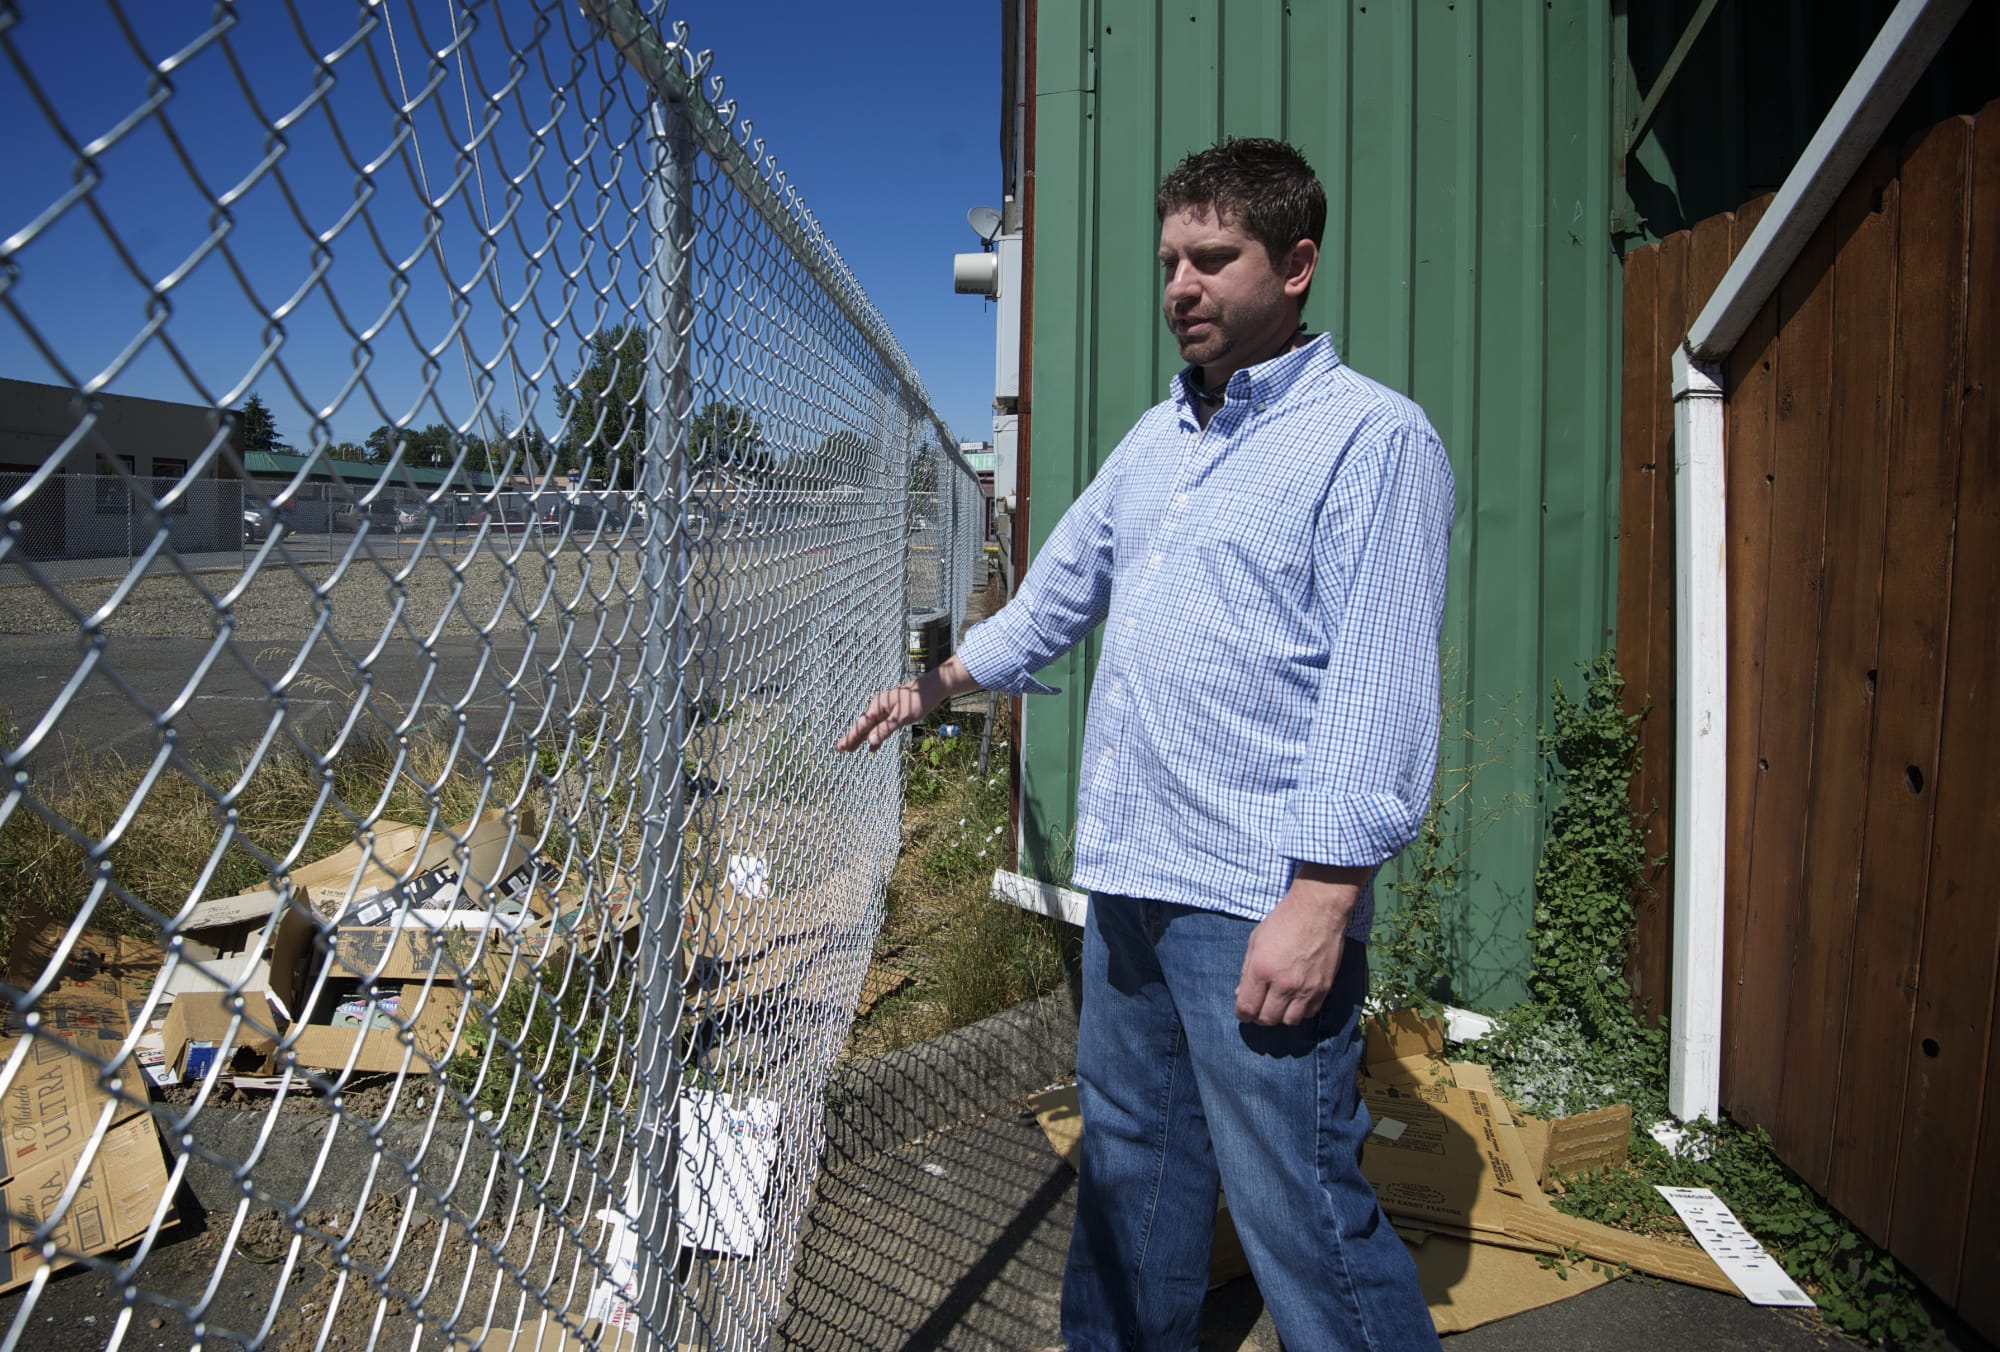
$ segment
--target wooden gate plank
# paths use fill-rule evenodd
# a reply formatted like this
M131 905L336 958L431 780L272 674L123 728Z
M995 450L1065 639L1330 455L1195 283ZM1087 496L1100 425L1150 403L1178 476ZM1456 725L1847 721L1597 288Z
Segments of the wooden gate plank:
M1749 859L1744 905L1745 941L1733 968L1744 989L1735 1040L1739 1113L1770 1130L1782 1153L1790 1154L1789 1124L1780 1111L1786 1040L1793 1019L1817 1019L1821 1012L1796 1005L1792 981L1798 936L1803 932L1801 887L1813 734L1813 697L1820 646L1827 485L1826 442L1831 359L1834 226L1829 220L1814 234L1780 287L1775 302L1778 338L1771 396L1770 453L1762 475L1739 475L1749 493L1763 500L1764 616L1757 689L1758 722L1746 731L1745 772L1756 784L1754 799L1741 810Z
M1967 1275L2000 1271L2000 989L1996 989L1994 1005L1989 1009L1988 1026L1995 1035L1990 1037L1984 1080L1986 1086L1982 1123L1968 1195L1968 1221L1962 1252L1961 1272ZM1957 1312L1986 1339L2000 1346L2000 1282L1962 1279Z
M1879 586L1886 505L1887 444L1896 303L1894 256L1899 204L1895 156L1886 150L1867 160L1830 217L1839 249L1833 272L1831 380L1827 426L1827 494L1821 641L1813 703L1813 756L1807 797L1800 926L1790 983L1797 1010L1810 1012L1786 1026L1779 1110L1788 1164L1819 1191L1827 1190L1852 954L1870 749L1880 607Z
M1653 470L1650 476L1650 531L1654 544L1648 588L1651 610L1646 637L1648 683L1642 693L1649 710L1641 729L1640 803L1644 821L1644 848L1648 858L1660 862L1648 870L1637 910L1638 932L1649 937L1634 993L1656 1018L1665 1014L1670 1002L1672 924L1671 920L1676 677L1675 668L1676 579L1671 356L1688 329L1687 276L1693 245L1693 234L1682 230L1659 243L1654 330L1655 365L1650 388Z
M2000 423L1995 417L1993 385L2000 374L2000 319L1993 304L2000 284L2000 117L1990 107L1973 131L1968 256L1962 285L1967 304L1964 364L1953 385L1966 393L1958 408L1960 445L1934 831L1903 1116L1903 1136L1891 1225L1891 1250L1938 1294L1951 1302L1975 1269L1960 1266L1968 1214L1967 1182L1973 1174L1988 1056L2000 921L1992 890L1992 843L2000 837L2000 795L1993 778L1993 752L2000 744L2000 628ZM1997 1255L1989 1253L1980 1274L1990 1284Z
M1659 377L1659 341L1656 329L1661 248L1656 245L1629 251L1622 269L1621 400L1618 575L1614 641L1627 715L1639 716L1647 707L1651 685L1649 636L1654 619L1653 556L1664 544L1654 531L1653 500L1656 480L1662 477L1655 446ZM1645 906L1645 887L1636 887L1634 933L1627 961L1627 979L1640 1006L1654 989L1649 983L1654 972L1663 968L1657 957L1671 938ZM1646 820L1652 799L1648 760L1642 752L1640 764L1629 783L1629 800L1634 819ZM1670 531L1663 547L1672 550Z
M1757 1085L1747 1076L1741 1053L1782 1009L1777 993L1746 986L1742 965L1757 900L1750 892L1750 872L1755 844L1751 832L1759 784L1756 766L1767 606L1773 401L1779 347L1775 297L1756 314L1729 355L1725 377L1725 464L1727 576L1726 623L1728 635L1725 866L1724 1104L1745 1121L1766 1121ZM1741 251L1770 202L1768 195L1738 208L1731 232L1731 256Z
M1963 205L1971 122L1959 117L1931 128L1904 159L1898 252L1899 294L1876 722L1863 850L1852 985L1844 1046L1829 1198L1873 1239L1888 1243L1918 954L1935 795L1952 512L1958 465L1958 369L1963 339Z

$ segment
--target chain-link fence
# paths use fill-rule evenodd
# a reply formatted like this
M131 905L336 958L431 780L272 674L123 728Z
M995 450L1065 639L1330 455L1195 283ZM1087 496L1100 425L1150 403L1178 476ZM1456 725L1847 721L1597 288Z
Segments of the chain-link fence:
M902 675L910 614L944 611L956 632L981 563L979 492L905 355L684 33L621 0L389 0L185 7L82 0L51 9L0 3L0 97L14 157L0 256L0 375L58 386L63 425L0 486L0 620L10 677L0 694L0 932L10 962L0 992L0 1323L9 1349L53 1326L118 1345L759 1347L778 1316L815 1171L829 1072L848 1032L899 837L899 761L829 750L869 691ZM158 476L133 388L209 410L206 437ZM301 445L274 447L266 412Z

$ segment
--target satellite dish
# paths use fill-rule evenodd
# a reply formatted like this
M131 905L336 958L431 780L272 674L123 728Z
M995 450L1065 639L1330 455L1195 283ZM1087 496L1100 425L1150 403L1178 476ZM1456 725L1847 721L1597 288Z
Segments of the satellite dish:
M1001 212L995 208L984 206L975 206L967 212L967 222L984 244L991 244L1001 233L1003 218Z

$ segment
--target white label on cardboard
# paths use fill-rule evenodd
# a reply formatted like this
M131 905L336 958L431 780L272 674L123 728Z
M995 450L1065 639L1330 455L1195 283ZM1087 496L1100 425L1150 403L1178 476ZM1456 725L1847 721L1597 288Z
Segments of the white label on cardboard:
M162 1021L155 1021L146 1034L141 1037L137 1045L136 1060L149 1083L157 1087L172 1087L178 1085L179 1077L173 1067L166 1064Z
M1695 1239L1751 1303L1768 1306L1815 1307L1814 1303L1746 1230L1723 1201L1711 1189L1656 1186L1657 1191L1669 1202Z
M766 1223L764 1196L776 1157L780 1105L773 1101L745 1096L734 1099L713 1092L687 1090L678 1106L682 1156L678 1173L677 1202L683 1240L699 1250L753 1256L764 1238Z
M621 1217L614 1223L613 1242L607 1257L611 1271L610 1276L600 1278L593 1290L585 1311L585 1321L600 1320L606 1330L635 1331L639 1323L634 1303L637 1297L637 1234Z
M1372 1134L1380 1136L1392 1142L1400 1139L1407 1129L1407 1125L1399 1120L1385 1118L1378 1120L1375 1124Z
M491 913L467 909L419 908L411 910L401 921L397 928L418 928L436 932L448 930L476 930L496 928L509 933L516 932L535 921L536 917L519 901L511 902L512 910L499 910Z

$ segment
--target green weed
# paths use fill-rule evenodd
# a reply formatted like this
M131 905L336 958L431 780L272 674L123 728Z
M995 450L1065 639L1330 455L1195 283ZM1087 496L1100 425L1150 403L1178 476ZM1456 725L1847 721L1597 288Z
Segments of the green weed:
M1487 1064L1508 1099L1531 1111L1553 1117L1625 1101L1634 1108L1635 1129L1625 1165L1561 1181L1560 1209L1641 1233L1681 1233L1683 1227L1654 1185L1711 1187L1786 1270L1814 1296L1827 1320L1850 1333L1895 1347L1919 1346L1932 1330L1917 1284L1892 1258L1872 1245L1776 1157L1767 1134L1728 1121L1692 1123L1682 1154L1668 1152L1643 1128L1666 1117L1667 1038L1636 1011L1624 973L1634 926L1633 902L1648 864L1627 788L1638 760L1638 718L1623 712L1621 682L1609 652L1588 665L1581 702L1555 686L1552 725L1541 735L1554 801L1536 881L1530 1002L1498 1014L1498 1027L1465 1053Z

